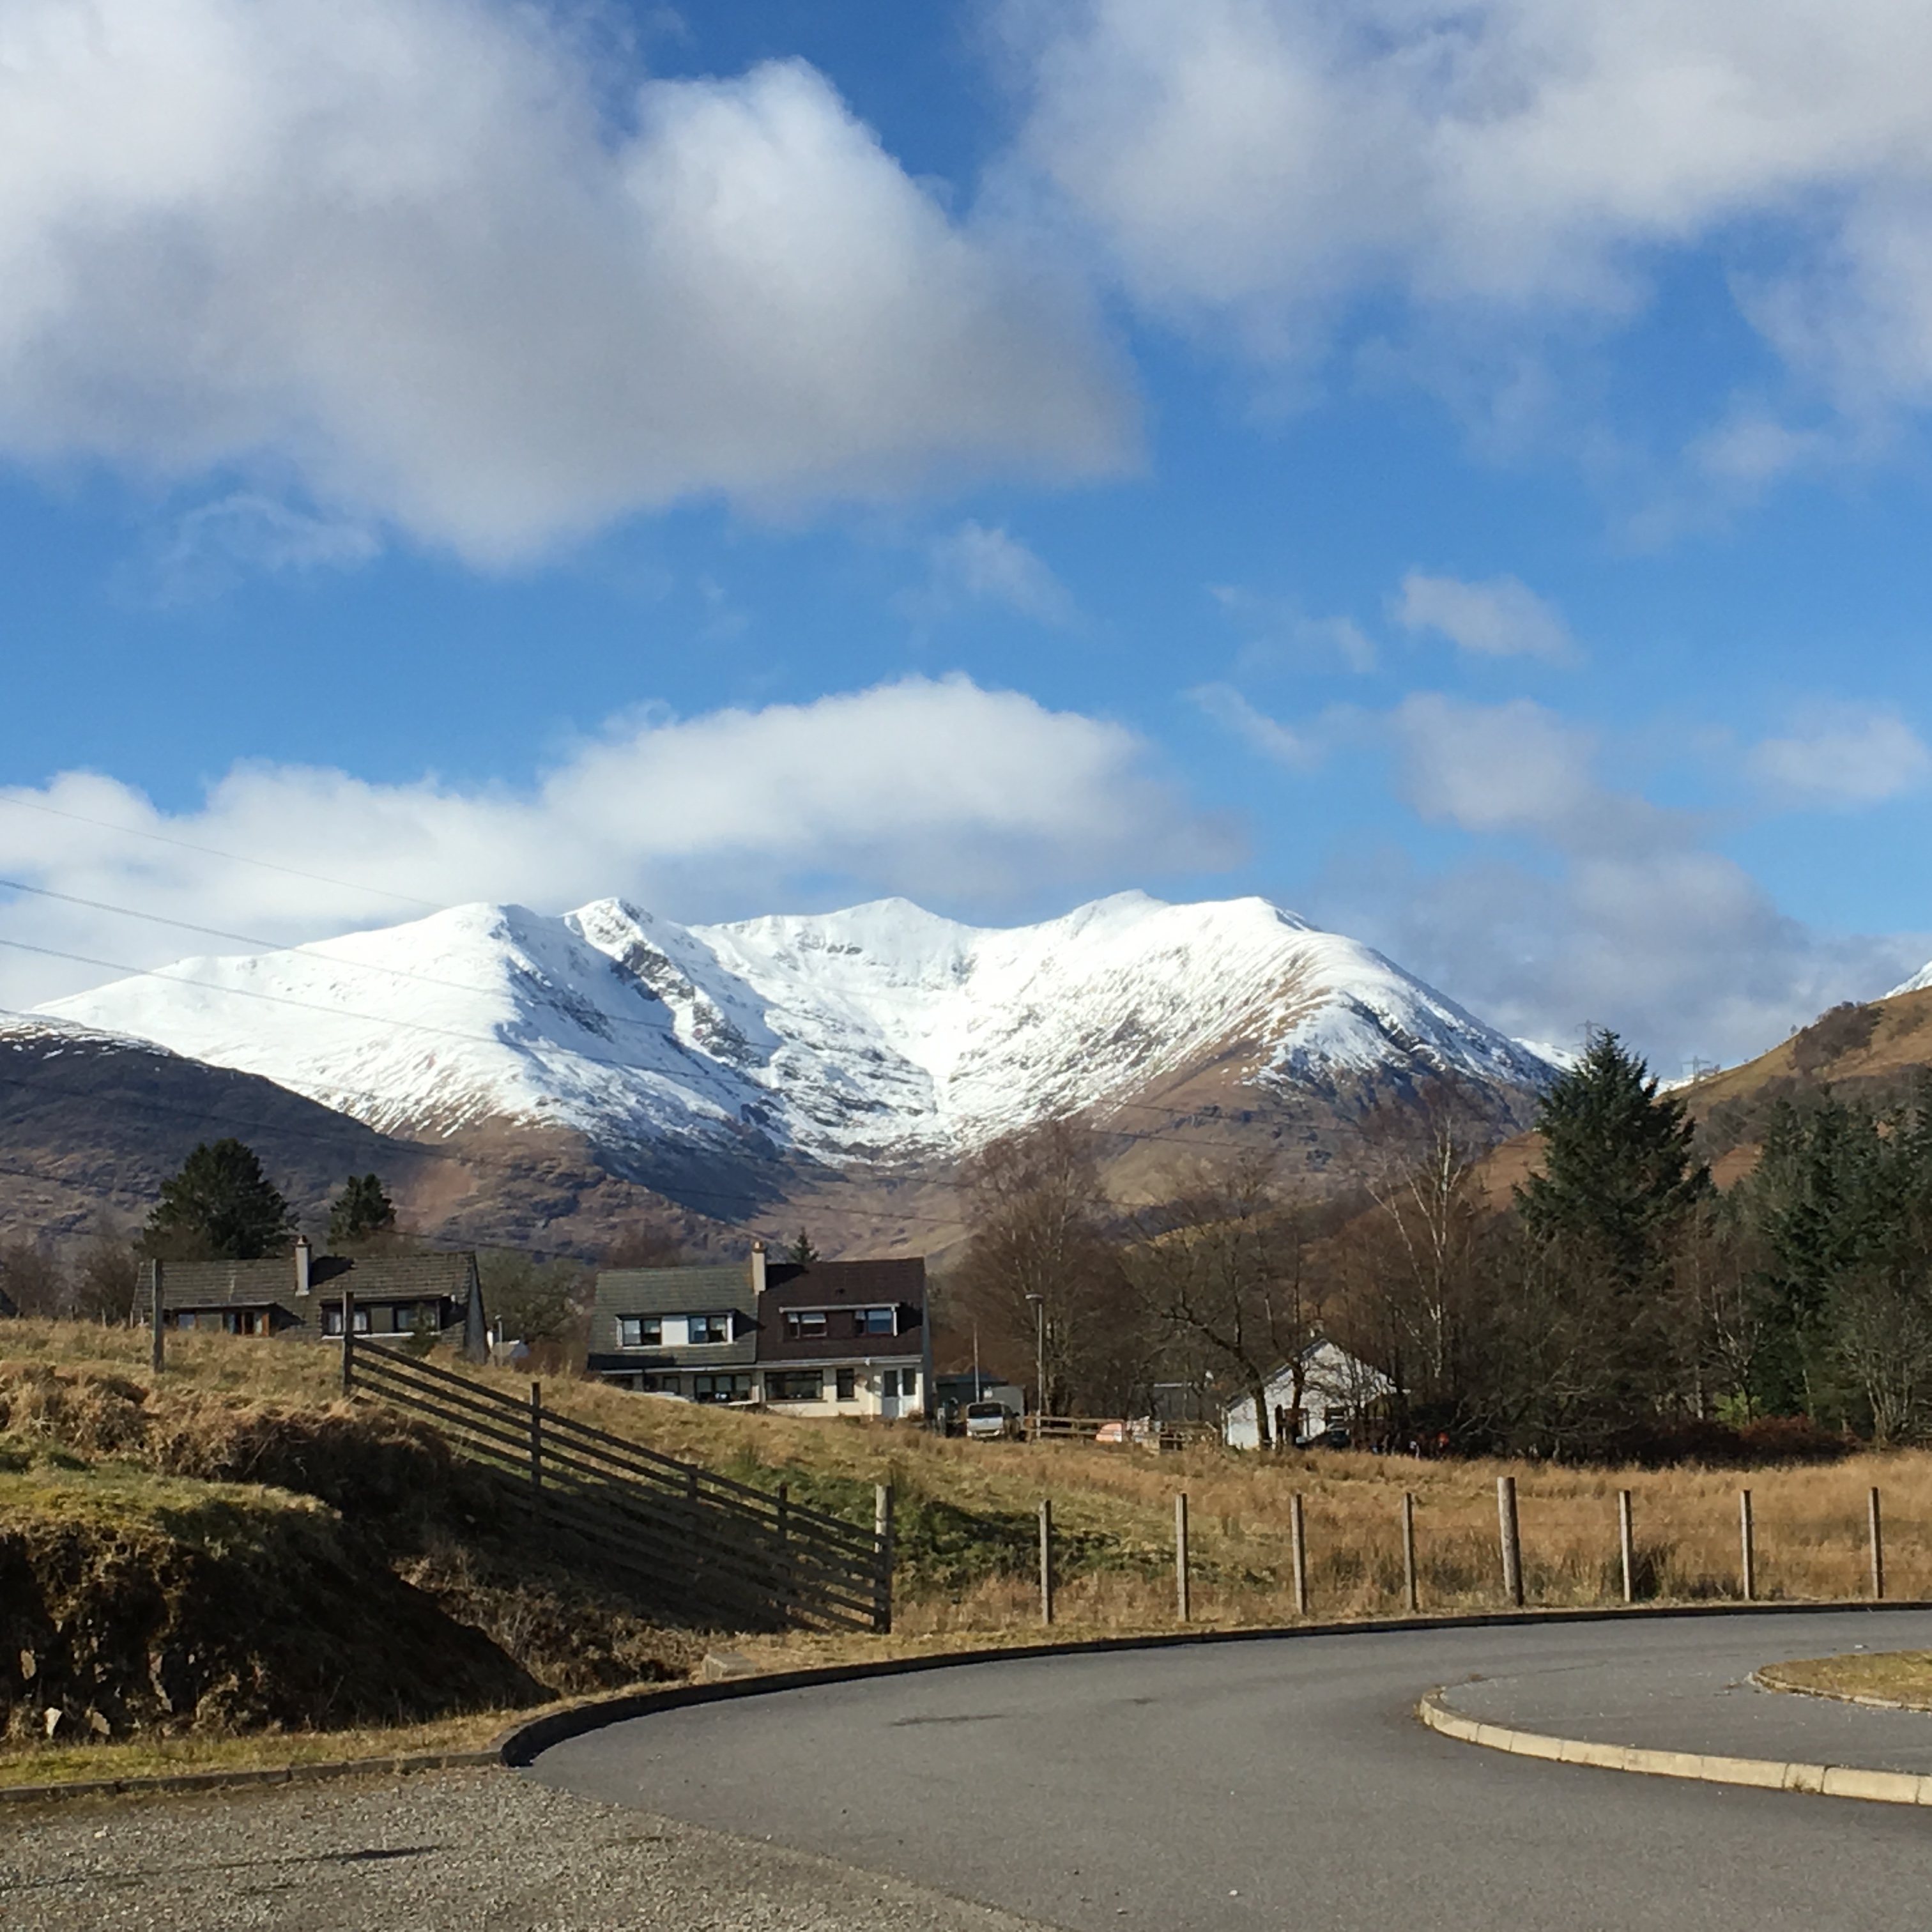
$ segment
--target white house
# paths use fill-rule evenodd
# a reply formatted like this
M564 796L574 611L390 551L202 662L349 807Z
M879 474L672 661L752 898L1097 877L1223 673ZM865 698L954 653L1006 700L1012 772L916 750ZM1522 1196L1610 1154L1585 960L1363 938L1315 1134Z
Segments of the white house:
M1303 1445L1320 1439L1333 1427L1354 1427L1393 1394L1396 1386L1387 1376L1325 1337L1318 1336L1301 1351L1298 1362L1285 1363L1271 1374L1265 1386L1272 1436ZM1222 1418L1224 1440L1229 1447L1252 1449L1259 1446L1253 1396L1250 1394L1229 1405ZM1298 1408L1295 1384L1300 1382Z

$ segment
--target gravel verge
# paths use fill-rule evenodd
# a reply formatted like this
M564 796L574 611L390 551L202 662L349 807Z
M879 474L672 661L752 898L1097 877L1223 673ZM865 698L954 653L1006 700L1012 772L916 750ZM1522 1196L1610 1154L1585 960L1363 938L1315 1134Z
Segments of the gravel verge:
M1028 1932L1028 1921L814 1856L556 1792L505 1769L434 1772L214 1794L22 1805L0 1819L0 1927L22 1932Z

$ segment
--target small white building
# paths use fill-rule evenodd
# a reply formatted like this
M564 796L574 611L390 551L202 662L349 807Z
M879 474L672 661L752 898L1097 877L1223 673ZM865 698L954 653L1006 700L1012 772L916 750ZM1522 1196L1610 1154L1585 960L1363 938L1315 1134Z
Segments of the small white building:
M1274 1372L1265 1385L1272 1439L1304 1445L1319 1441L1333 1428L1355 1428L1396 1392L1389 1378L1325 1337L1318 1336L1301 1351L1298 1362L1285 1363ZM1223 1414L1223 1438L1228 1447L1256 1449L1259 1444L1253 1396L1249 1394L1232 1403Z

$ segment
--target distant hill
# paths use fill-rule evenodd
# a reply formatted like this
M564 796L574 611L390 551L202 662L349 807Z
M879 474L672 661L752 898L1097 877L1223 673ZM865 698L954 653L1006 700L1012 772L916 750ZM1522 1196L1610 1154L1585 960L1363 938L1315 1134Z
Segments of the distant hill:
M1798 1099L1828 1089L1834 1096L1881 1105L1906 1097L1932 1065L1932 986L1910 982L1906 988L1869 1003L1842 1004L1756 1059L1707 1076L1681 1090L1700 1124L1702 1140L1720 1181L1749 1169L1772 1108L1780 1099Z
M720 1225L608 1175L567 1136L523 1135L500 1147L478 1133L437 1147L400 1140L256 1076L207 1065L148 1043L41 1019L0 1019L0 1234L64 1242L95 1232L130 1229L146 1218L160 1186L197 1142L232 1135L252 1145L312 1236L326 1232L328 1203L350 1172L376 1172L384 1178L406 1224L431 1240L591 1252L645 1224L663 1230L700 1252L730 1238Z

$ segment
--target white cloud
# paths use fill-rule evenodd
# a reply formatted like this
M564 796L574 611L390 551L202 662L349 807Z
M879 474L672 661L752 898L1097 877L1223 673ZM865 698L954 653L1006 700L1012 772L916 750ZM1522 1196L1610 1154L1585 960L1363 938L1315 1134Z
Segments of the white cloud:
M914 679L804 704L630 723L580 746L531 789L372 784L335 770L264 764L238 766L211 788L199 810L170 814L112 778L69 772L40 789L0 790L0 874L68 895L287 943L407 916L427 904L508 899L552 910L614 892L684 918L744 916L806 896L820 903L880 892L986 906L1023 904L1046 890L1224 866L1240 855L1230 828L1192 808L1154 770L1146 743L1123 726L954 678ZM226 946L107 911L28 896L0 904L0 938L140 967ZM112 975L0 946L0 999L21 1006Z
M1932 395L1932 12L1905 0L1363 0L1342 8L1312 0L1075 0L1063 8L1010 0L1003 14L1028 97L1020 152L1140 303L1180 324L1230 327L1268 356L1316 350L1352 303L1393 296L1463 340L1492 346L1514 325L1616 328L1646 306L1652 270L1666 253L1707 245L1731 249L1742 314L1793 367L1826 385L1850 410ZM1760 466L1781 452L1732 441L1727 459Z
M1071 628L1079 622L1079 611L1070 592L1040 556L1003 527L989 527L969 520L931 545L932 580L919 605L928 614L952 609L964 601L999 603L1044 626Z
M1412 571L1406 575L1392 614L1404 629L1438 632L1466 652L1485 657L1533 656L1560 663L1572 660L1578 655L1574 642L1556 609L1511 575L1473 583Z
M220 592L245 574L256 572L305 573L320 569L347 569L370 561L380 550L380 539L365 522L353 518L315 516L254 492L238 492L195 508L182 516L152 562L154 586L163 602L178 602Z
M1286 661L1322 665L1336 658L1351 670L1366 674L1376 669L1378 657L1375 644L1349 616L1311 618L1294 602L1262 597L1237 585L1209 586L1210 594L1227 615L1252 633L1252 640L1243 649L1242 662L1250 665Z
M1697 819L1602 782L1594 739L1545 708L1522 701L1485 706L1417 693L1385 720L1403 794L1425 820L1452 825L1484 841L1507 836L1531 848L1520 859L1480 844L1467 862L1431 877L1400 860L1352 867L1320 894L1323 917L1372 940L1514 1035L1570 1043L1586 1022L1616 1026L1672 1076L1693 1054L1731 1060L1760 1052L1838 999L1873 998L1932 950L1924 935L1872 938L1821 934L1783 914L1742 867L1705 845Z
M1076 296L981 224L954 222L805 64L766 64L735 80L645 80L608 112L610 73L538 9L498 0L14 0L0 16L0 451L26 461L92 460L163 478L244 470L488 564L515 560L631 512L708 492L772 508L837 496L890 496L938 480L989 471L1063 477L1117 468L1131 439L1126 407Z
M1591 772L1594 745L1588 734L1568 724L1546 708L1523 699L1497 706L1465 704L1436 694L1422 693L1406 698L1389 720L1402 755L1401 783L1409 802L1422 817L1478 832L1528 832L1565 839L1603 806L1604 800Z
M1747 754L1747 769L1772 794L1792 804L1850 808L1872 805L1919 790L1932 773L1932 754L1916 732L1894 711L1883 706L1822 704L1814 707L1791 735L1762 740Z
M1186 694L1204 713L1269 758L1292 770L1304 771L1313 769L1322 761L1324 749L1318 736L1294 730L1258 710L1237 688L1222 682L1212 682L1194 688Z

